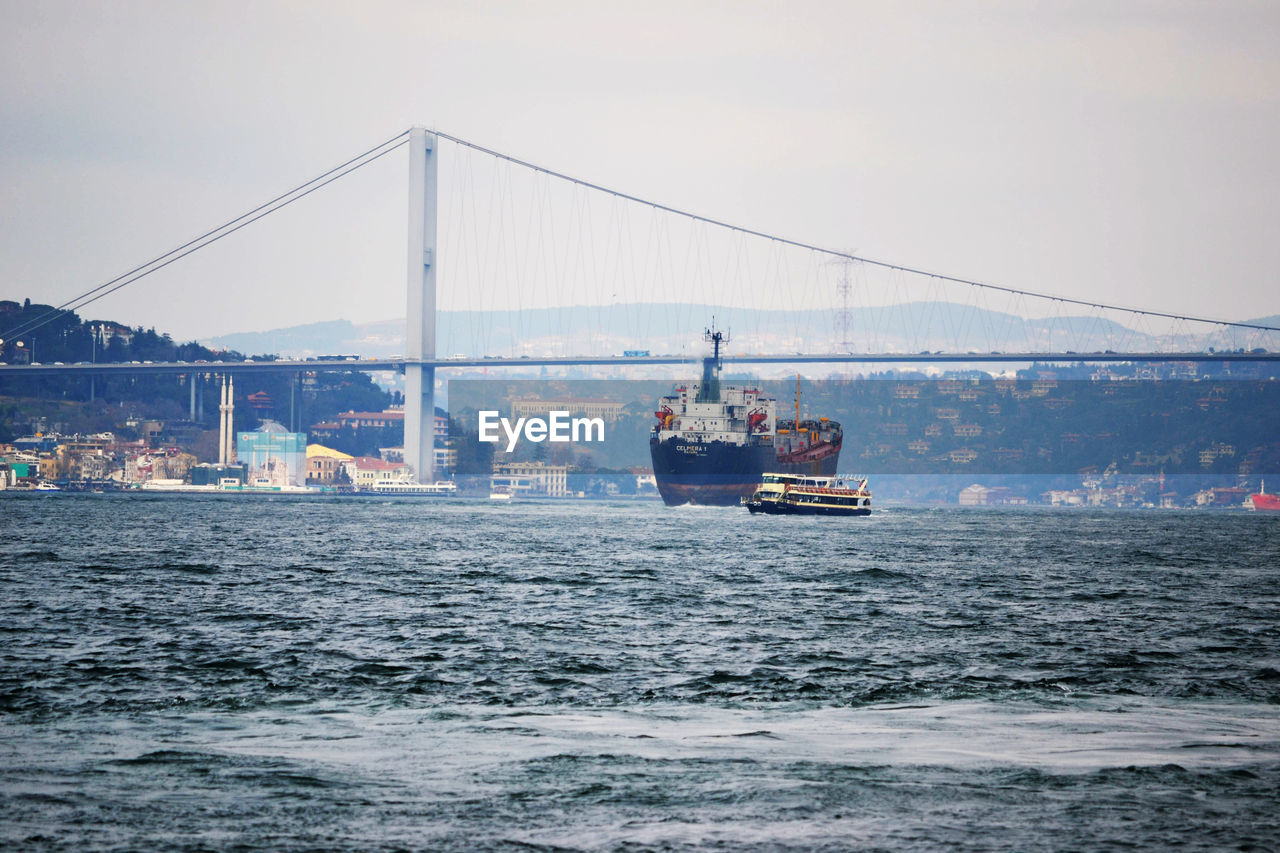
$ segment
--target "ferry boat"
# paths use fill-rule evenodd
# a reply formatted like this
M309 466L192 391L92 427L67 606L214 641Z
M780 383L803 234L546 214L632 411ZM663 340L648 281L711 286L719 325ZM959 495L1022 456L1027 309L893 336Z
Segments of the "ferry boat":
M778 421L776 400L763 394L758 387L720 384L721 346L729 340L724 333L708 328L703 339L713 344L713 355L703 359L702 382L679 386L673 395L661 397L650 437L651 456L657 489L668 507L684 504L734 506L754 491L764 471L830 476L835 474L842 442L841 424L825 418L801 420L797 396L796 419Z
M835 476L812 476L778 473L765 473L757 489L749 498L743 497L742 503L751 513L825 515L869 515L871 511L871 495L864 478L853 485L843 478Z
M433 497L447 497L456 495L457 491L456 484L450 481L438 481L428 484L419 484L408 478L384 478L375 481L371 486L360 491L367 493L386 495L407 495Z

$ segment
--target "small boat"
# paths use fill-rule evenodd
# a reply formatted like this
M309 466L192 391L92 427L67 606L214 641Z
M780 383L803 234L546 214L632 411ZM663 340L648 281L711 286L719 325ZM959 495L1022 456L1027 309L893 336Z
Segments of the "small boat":
M33 488L34 491L63 491L60 487L47 481L39 481Z
M864 478L852 486L853 481L836 476L812 476L776 473L765 473L761 483L749 498L743 498L742 502L752 513L824 515L869 515L871 511L871 495Z

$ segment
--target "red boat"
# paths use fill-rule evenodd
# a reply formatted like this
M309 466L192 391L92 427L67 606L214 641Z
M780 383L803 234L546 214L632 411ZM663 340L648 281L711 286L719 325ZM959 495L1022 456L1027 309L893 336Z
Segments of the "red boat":
M1273 511L1280 512L1280 495L1265 493L1265 483L1260 484L1260 492L1252 495L1250 499L1254 510L1261 511Z

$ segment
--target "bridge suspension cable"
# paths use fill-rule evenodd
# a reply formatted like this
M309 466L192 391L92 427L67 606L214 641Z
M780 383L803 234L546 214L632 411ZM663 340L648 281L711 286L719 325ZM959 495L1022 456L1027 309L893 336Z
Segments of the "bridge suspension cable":
M1185 322L1192 322L1265 331L1280 331L1280 327L1134 308L998 285L870 258L764 232L705 216L616 190L517 158L440 131L432 131L439 137L476 151L570 183L691 220L839 259L861 263L890 270L1017 296L1028 297L1100 310L1113 311Z
M0 340L14 339L31 333L51 322L64 311L75 311L139 280L303 198L352 172L370 164L407 143L408 129L385 141L235 218L163 254L77 296L13 329L0 334Z

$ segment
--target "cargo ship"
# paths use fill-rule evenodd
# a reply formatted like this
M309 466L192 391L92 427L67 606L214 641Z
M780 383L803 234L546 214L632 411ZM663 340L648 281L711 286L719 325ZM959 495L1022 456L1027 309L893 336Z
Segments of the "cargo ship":
M1265 491L1265 482L1260 485L1260 492L1250 496L1250 500L1255 511L1271 511L1280 512L1280 495L1274 494L1267 494Z
M674 394L660 398L650 438L651 456L657 488L667 506L691 504L735 507L757 487L764 471L816 475L835 475L842 442L841 424L825 418L801 420L797 395L795 420L778 422L776 400L763 394L758 386L720 385L721 346L729 340L725 333L708 329L703 338L713 345L712 355L704 359L701 382L676 387Z
M836 472L843 437L841 424L824 417L802 421L800 413L800 378L797 374L794 419L777 421L775 435L776 461L770 471L818 476L833 476Z

